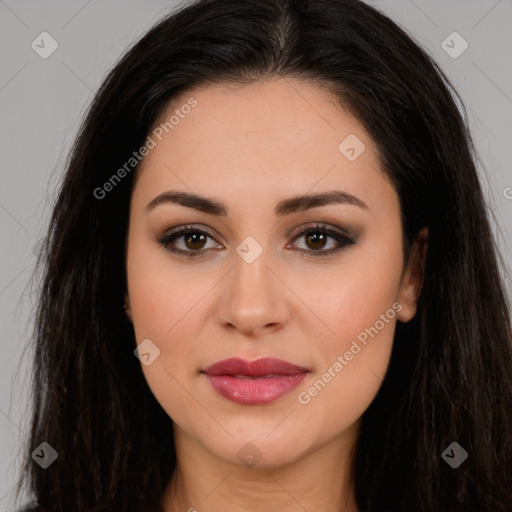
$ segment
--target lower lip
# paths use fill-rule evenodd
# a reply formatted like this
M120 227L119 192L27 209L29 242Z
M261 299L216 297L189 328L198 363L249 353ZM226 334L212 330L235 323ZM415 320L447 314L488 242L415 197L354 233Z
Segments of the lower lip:
M265 377L250 379L246 379L225 375L217 376L205 375L212 387L222 396L236 403L247 405L262 405L270 403L289 393L299 385L304 379L308 372L303 372L292 375L279 375L272 377Z

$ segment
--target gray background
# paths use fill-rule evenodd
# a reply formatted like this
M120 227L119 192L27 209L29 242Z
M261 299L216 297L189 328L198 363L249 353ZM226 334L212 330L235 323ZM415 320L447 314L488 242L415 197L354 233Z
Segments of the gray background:
M29 416L27 406L30 353L26 348L31 331L31 315L36 299L35 290L28 285L35 261L35 253L42 237L67 154L86 106L108 70L127 46L179 2L158 0L60 1L9 0L0 2L0 139L1 143L0 232L0 331L1 341L0 400L0 510L14 511L13 488L21 458L20 443L26 439ZM512 180L510 148L512 135L512 0L382 0L371 2L398 22L425 48L435 57L459 91L468 110L470 125L482 163L480 171L488 201L495 218L493 225L508 269L512 268ZM44 30L58 42L58 48L48 59L42 59L30 45ZM453 58L442 48L442 42L454 31L460 33L470 46L457 58ZM461 40L447 40L453 51L461 50ZM511 280L508 272L505 278L510 294Z

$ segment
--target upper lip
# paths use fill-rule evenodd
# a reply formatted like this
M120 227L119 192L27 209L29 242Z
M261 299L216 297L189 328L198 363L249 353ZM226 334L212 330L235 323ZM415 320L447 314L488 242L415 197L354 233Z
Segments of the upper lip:
M308 369L293 364L283 360L268 357L263 358L251 361L238 358L231 358L219 361L206 368L202 372L211 376L230 375L257 376L274 375L293 375L309 371Z

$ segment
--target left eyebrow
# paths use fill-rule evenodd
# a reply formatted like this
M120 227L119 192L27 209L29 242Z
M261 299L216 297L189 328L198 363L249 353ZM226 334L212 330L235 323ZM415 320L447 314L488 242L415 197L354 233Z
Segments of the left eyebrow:
M369 211L368 206L359 198L343 191L335 190L335 191L313 194L296 196L280 201L275 208L275 215L279 217L306 210L331 204L347 204L356 206ZM161 204L168 203L178 204L187 207L193 208L206 213L219 216L228 216L228 207L223 203L217 200L185 192L175 191L167 191L157 196L147 205L146 210L151 210Z
M343 191L331 191L329 192L298 196L293 197L282 201L277 204L275 210L276 216L281 217L285 215L331 204L347 204L359 207L368 211L370 210L367 205L359 198Z

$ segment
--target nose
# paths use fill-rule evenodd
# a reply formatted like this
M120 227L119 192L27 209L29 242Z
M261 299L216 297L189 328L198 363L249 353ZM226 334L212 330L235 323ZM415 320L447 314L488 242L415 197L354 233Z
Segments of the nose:
M288 302L289 294L283 277L278 275L267 252L263 251L254 261L248 262L237 254L234 255L234 264L225 281L222 298L218 306L217 315L219 323L225 328L238 331L245 336L258 336L279 330L289 321L290 307Z

